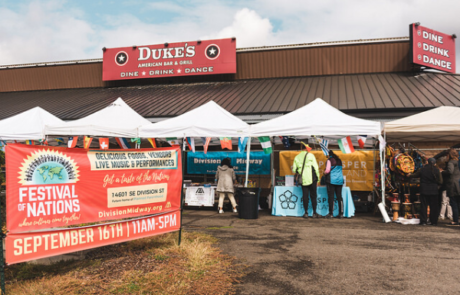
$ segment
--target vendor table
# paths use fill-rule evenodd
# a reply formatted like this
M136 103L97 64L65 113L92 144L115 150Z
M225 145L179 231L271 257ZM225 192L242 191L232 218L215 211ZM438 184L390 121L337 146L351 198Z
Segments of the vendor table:
M186 190L185 199L185 203L189 206L210 206L210 207L214 206L215 198L215 191L216 187L193 186L191 187L187 187Z
M279 216L303 216L305 212L303 201L303 194L300 186L289 187L285 186L275 186L274 193L272 211L272 215ZM317 188L317 213L323 216L327 215L329 212L327 189L324 185ZM350 187L343 187L342 190L343 208L344 212L343 213L344 217L354 217L355 209L352 198ZM334 216L339 215L337 201L335 198L334 212ZM308 206L308 215L312 216L313 212L311 203L311 199Z

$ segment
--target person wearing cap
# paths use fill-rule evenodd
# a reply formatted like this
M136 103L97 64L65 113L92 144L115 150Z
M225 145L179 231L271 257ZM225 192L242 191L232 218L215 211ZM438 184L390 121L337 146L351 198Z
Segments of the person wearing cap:
M339 212L337 218L343 218L342 209L342 189L344 181L342 167L342 162L340 158L331 150L329 150L329 157L326 163L326 168L324 174L326 177L327 190L329 207L329 213L324 217L329 218L333 218L334 204L334 195L336 196L339 208Z
M430 158L425 166L420 169L415 173L410 175L410 177L415 178L420 178L420 198L421 204L420 221L420 225L427 225L427 207L430 206L430 219L431 225L437 225L439 213L439 199L438 186L442 184L443 181L441 172L436 166L436 159Z
M316 211L317 209L317 183L319 179L319 169L318 164L314 155L310 153L311 149L307 144L301 142L303 149L294 159L292 171L296 173L300 174L303 197L303 202L305 210L304 218L308 218L308 207L310 196L313 210L312 218L317 218L319 217Z

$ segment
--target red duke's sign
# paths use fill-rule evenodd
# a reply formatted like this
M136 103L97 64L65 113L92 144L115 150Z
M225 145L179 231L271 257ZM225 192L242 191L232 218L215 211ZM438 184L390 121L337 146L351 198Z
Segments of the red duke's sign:
M452 35L448 35L419 25L411 24L410 27L411 32L410 32L412 44L412 62L419 65L447 72L454 73L456 72L455 65L455 39Z
M221 74L236 73L236 40L228 39L199 41L142 46L136 46L120 48L110 48L104 50L103 57L103 81L133 79L200 75Z

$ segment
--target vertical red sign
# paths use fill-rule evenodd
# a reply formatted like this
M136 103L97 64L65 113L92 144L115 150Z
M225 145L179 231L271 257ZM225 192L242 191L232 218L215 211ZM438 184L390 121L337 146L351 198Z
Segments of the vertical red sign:
M456 59L455 54L455 39L452 35L448 35L416 24L410 24L411 31L412 49L412 63L447 72L454 73L456 72L456 67L455 63Z
M236 39L219 39L215 40L198 41L175 43L168 43L156 45L137 46L118 48L110 48L104 49L103 58L103 81L148 78L220 74L236 73Z

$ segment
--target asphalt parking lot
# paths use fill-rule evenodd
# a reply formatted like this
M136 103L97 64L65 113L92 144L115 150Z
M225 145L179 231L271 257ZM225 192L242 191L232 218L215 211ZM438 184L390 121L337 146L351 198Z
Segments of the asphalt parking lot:
M185 210L183 217L183 228L188 231L203 231L220 239L219 246L224 252L237 258L248 265L248 274L238 287L237 294L460 294L460 280L458 274L460 259L460 227L446 227L447 221L441 221L438 226L426 226L387 224L381 223L381 218L370 214L360 214L350 219L306 219L295 217L272 217L268 211L260 211L259 219L248 220L240 219L236 213L217 214L214 210Z

